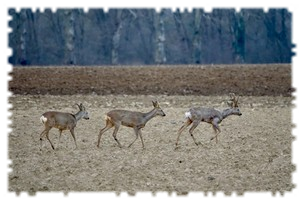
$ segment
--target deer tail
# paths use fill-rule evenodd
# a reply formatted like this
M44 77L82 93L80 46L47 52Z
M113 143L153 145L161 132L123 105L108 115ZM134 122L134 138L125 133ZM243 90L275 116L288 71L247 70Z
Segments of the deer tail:
M189 111L184 113L186 114L185 115L186 119L191 119L192 117L191 112Z

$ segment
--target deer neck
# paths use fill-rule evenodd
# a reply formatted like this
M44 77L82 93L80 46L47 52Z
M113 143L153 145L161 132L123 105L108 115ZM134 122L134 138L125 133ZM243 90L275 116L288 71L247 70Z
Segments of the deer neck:
M143 115L144 118L145 124L151 119L156 116L156 110L154 109L149 112L148 113L144 113L144 117Z
M222 118L224 119L229 116L232 115L232 109L230 108L228 108L222 111Z

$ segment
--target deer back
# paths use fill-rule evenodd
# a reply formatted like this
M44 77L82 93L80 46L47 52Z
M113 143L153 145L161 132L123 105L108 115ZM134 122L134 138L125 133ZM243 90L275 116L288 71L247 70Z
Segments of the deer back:
M156 116L165 116L165 114L161 108L160 107L157 101L153 102L153 107L154 107L151 111L146 113L138 112L123 110L113 110L107 113L107 117L109 118L112 123L122 124L122 125L130 127L144 127L147 122L151 119Z
M76 126L76 120L74 115L69 113L59 112L54 111L50 111L43 114L44 120L43 119L44 124L50 127L54 127L63 130L70 129Z
M115 123L119 123L125 126L132 127L136 126L136 125L141 123L143 118L143 114L140 112L136 112L124 110L113 110L109 112L108 111L107 115L112 122Z
M211 122L213 118L220 118L222 117L221 112L213 108L200 107L198 108L192 108L186 113L186 117L193 121L196 120L208 122Z

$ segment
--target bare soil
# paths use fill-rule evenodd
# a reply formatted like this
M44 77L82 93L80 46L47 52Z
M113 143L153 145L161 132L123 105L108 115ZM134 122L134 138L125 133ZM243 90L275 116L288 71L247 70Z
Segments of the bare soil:
M233 90L242 94L240 98L240 106L243 116L230 116L222 122L218 145L209 139L213 136L213 130L209 124L201 123L194 132L195 139L204 145L195 145L187 130L182 134L179 143L179 148L175 150L177 131L184 121L184 114L190 107L203 106L226 108L225 102L228 97L221 91L207 95L183 95L182 90L179 96L176 91L158 94L149 89L158 84L145 79L135 86L145 86L145 91L138 95L130 93L135 89L129 90L124 80L123 90L117 88L122 87L123 76L117 77L110 83L118 85L110 94L100 95L104 84L109 79L99 79L92 92L87 85L88 78L77 79L81 84L74 81L73 77L80 77L78 70L82 70L85 78L89 74L94 77L93 68L42 68L14 69L14 79L10 84L10 89L16 93L10 98L12 117L12 131L9 135L9 157L12 161L12 172L8 175L9 186L8 190L18 193L24 191L34 195L37 191L61 191L65 192L76 191L125 191L131 194L140 191L150 191L155 192L164 191L185 194L191 191L224 191L226 195L235 192L255 191L284 192L291 191L295 186L292 182L292 172L296 169L291 160L292 129L291 118L292 107L290 92L290 66L278 67L278 75L272 66L260 76L253 76L248 88L240 82ZM153 118L142 131L146 149L142 149L141 141L137 140L131 148L126 148L135 138L133 130L126 127L121 127L117 136L124 148L119 148L112 136L112 130L104 133L99 150L96 146L99 130L105 126L104 115L110 110L118 108L146 112L152 109L151 100L158 100L167 116ZM58 129L50 130L50 137L56 149L52 150L48 141L43 140L43 146L41 151L39 136L43 129L39 119L42 113L51 110L75 113L78 109L74 105L79 102L83 103L89 112L90 120L80 120L75 130L78 146L77 150L69 132L65 131L58 146ZM169 79L158 83L160 91L173 87L170 82L177 83ZM278 77L285 77L274 86L273 77L266 80L261 77L273 73ZM57 72L58 77L53 83L54 76L35 79L36 74L45 76L45 74ZM231 92L230 84L225 85L216 78L214 83ZM214 91L215 85L202 85L203 91ZM265 88L256 83L256 77L270 87ZM237 70L235 77L240 74L246 79L246 72ZM65 85L55 83L60 80L64 76ZM251 95L246 95L249 88L253 88ZM223 71L236 70L223 67ZM282 93L277 93L274 88L281 89ZM140 73L144 74L143 69L137 68ZM79 90L79 85L83 85L85 89ZM27 70L31 71L32 80L28 74ZM162 71L172 69L165 67ZM186 71L193 69L187 66ZM146 87L145 81L150 83ZM208 80L213 79L207 75ZM117 71L124 68L116 68ZM49 86L49 92L45 91ZM34 92L28 89L33 88Z
M271 64L269 65L221 65L211 66L193 65L189 66L185 65L165 66L103 67L34 67L27 68L25 67L14 68L12 74L13 79L9 85L9 89L16 94L49 94L56 95L91 94L105 95L114 94L141 95L157 94L174 95L226 95L230 92L234 92L246 96L276 96L281 95L290 97L293 90L291 86L291 65L287 64Z

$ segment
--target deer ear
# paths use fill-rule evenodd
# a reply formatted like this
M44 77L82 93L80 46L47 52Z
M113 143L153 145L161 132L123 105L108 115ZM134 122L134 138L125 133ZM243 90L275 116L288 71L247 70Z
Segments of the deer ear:
M232 107L230 108L238 107L238 101L239 97L240 96L236 97L235 93L229 93L230 100L228 101L227 102L228 106Z
M81 109L82 111L83 107L82 103L78 104L76 102L76 104L78 107L80 111Z
M156 101L152 101L153 105L155 108L159 107L158 102Z
M228 102L227 100L227 105L232 108L234 106L234 102L230 100Z

